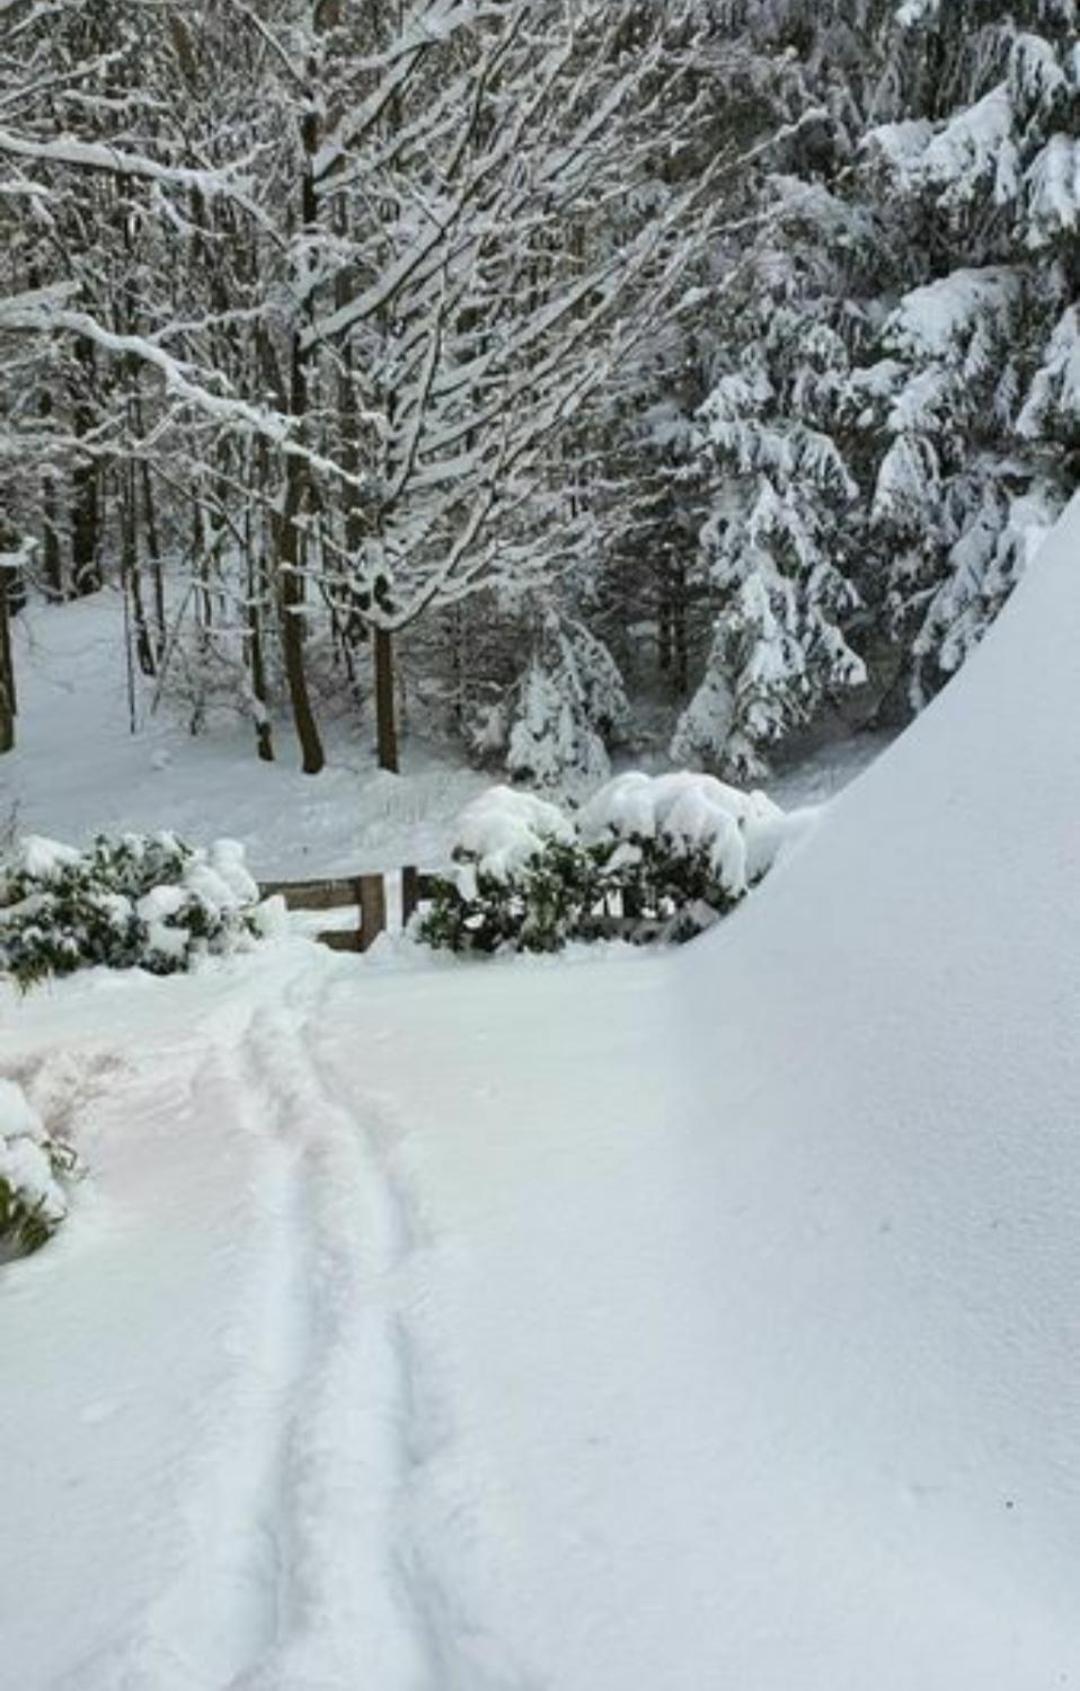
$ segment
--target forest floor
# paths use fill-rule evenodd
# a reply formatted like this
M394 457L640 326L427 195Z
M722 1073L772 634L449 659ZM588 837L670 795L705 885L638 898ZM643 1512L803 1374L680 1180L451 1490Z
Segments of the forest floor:
M134 706L138 732L131 732L131 704L123 661L121 595L108 591L62 608L33 607L14 621L14 640L20 699L17 750L0 765L0 825L14 812L19 828L77 844L97 832L172 830L194 844L225 836L244 842L254 872L267 879L393 869L407 862L437 868L447 863L455 818L464 804L499 777L469 768L449 750L411 738L404 743L402 775L379 771L360 733L339 717L328 724L328 766L317 778L302 775L289 729L278 732L279 760L271 765L257 761L251 727L221 712L206 732L192 736L184 712L167 701L155 710L152 685L136 677ZM770 790L784 808L819 801L841 787L882 750L889 737L863 735L829 746L771 784Z
M90 1169L63 1230L45 1250L0 1272L1 1639L4 1682L41 1691L746 1691L1023 1691L1080 1684L1080 1486L1076 1306L1080 1269L1080 940L1077 508L984 649L921 720L844 794L735 915L690 947L394 970L284 936L247 955L166 980L93 971L25 997L0 993L0 1073L38 1071Z

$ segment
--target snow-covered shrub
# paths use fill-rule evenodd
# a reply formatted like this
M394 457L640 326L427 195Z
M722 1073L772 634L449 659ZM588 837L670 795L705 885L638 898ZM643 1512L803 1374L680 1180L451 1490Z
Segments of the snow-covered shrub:
M455 847L456 875L439 881L433 902L419 922L419 936L435 948L488 952L506 949L545 952L559 949L568 939L581 933L598 893L596 863L579 842L573 823L556 805L527 793L498 785L467 806L459 820Z
M607 891L617 891L623 911L648 925L644 931L678 939L691 938L731 909L772 864L782 839L783 812L760 791L745 793L710 776L682 771L654 777L634 772L612 779L584 808L578 818L580 836L593 853L601 853Z
M221 840L207 850L193 849L166 832L153 836L125 835L113 840L100 836L85 852L35 836L26 837L0 865L0 968L25 987L50 974L65 974L85 966L140 967L159 975L187 969L198 955L222 955L251 943L263 931L264 919L256 885L244 865L243 847L233 841Z
M40 1117L17 1082L0 1077L0 1262L28 1254L42 1246L66 1218L68 1204L63 1182L77 1171L76 1155L68 1145L46 1133Z
M709 776L681 772L657 777L632 772L606 783L573 819L547 802L505 787L495 787L466 809L459 822L455 876L438 883L435 898L418 923L418 936L433 946L458 951L557 950L570 939L589 940L617 931L633 939L689 939L730 910L773 863L786 834L785 816L763 793L743 793Z

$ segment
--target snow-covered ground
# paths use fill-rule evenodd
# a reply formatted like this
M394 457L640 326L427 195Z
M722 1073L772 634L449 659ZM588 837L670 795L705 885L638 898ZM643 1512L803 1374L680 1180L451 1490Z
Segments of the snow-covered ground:
M294 739L285 728L279 734L279 762L267 765L256 760L250 727L218 718L209 732L193 737L181 713L164 703L154 711L152 691L143 684L137 688L138 733L131 734L118 593L108 592L59 608L34 606L14 621L14 634L20 708L17 749L0 764L0 823L15 806L19 828L79 843L96 832L151 831L166 827L198 844L223 835L243 841L255 872L264 877L309 876L396 867L405 861L438 864L444 860L454 818L465 803L489 783L489 777L448 765L414 742L408 745L409 774L399 777L377 770L359 734L349 738L340 725L330 730L328 767L316 778L301 774Z
M15 811L20 829L80 843L97 832L152 831L166 827L197 844L222 836L242 841L255 872L266 879L392 869L408 861L437 868L447 862L455 819L464 806L495 778L455 765L415 739L406 742L402 776L378 771L362 734L340 721L329 724L327 769L316 778L300 774L294 738L284 726L278 734L278 762L269 766L255 759L251 728L216 720L211 732L192 737L182 714L165 703L153 710L153 690L140 682L136 688L137 734L131 734L119 594L110 591L60 608L34 606L14 621L20 704L17 750L0 761L0 826ZM864 736L828 749L776 782L776 796L785 809L825 798L855 776L887 743L880 737Z
M736 915L682 953L395 970L287 940L187 978L90 976L2 1005L0 1072L21 1074L43 1059L91 1170L65 1229L41 1255L0 1272L3 1675L35 1691L753 1691L1022 1691L1080 1683L1080 1371L1076 1306L1080 1271L1080 694L1080 505L1076 505L977 657L922 719L848 791Z

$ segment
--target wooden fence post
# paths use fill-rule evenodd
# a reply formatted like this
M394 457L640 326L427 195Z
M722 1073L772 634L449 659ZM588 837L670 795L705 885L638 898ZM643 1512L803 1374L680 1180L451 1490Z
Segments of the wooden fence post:
M379 874L360 876L358 881L361 922L359 948L361 952L366 952L386 927L386 902L384 876Z
M420 899L420 882L418 872L415 866L409 865L402 868L401 890L402 906L402 927L405 929L416 910Z

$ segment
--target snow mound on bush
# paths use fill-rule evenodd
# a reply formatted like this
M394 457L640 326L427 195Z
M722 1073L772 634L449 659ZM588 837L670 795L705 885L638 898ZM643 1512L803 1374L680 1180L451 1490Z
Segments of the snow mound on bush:
M655 776L633 771L617 777L600 789L578 815L581 837L591 844L604 839L663 839L690 851L705 850L726 889L737 897L771 868L784 843L804 828L807 813L795 813L791 819L760 790L744 792L708 774L681 771Z
M22 1137L40 1139L43 1135L43 1126L40 1115L17 1082L0 1076L0 1138L7 1139Z
M462 811L456 833L455 850L475 859L478 870L496 879L505 879L529 862L550 840L570 844L576 836L573 824L557 806L530 793L499 784L483 794Z
M83 966L142 967L161 974L187 967L201 955L223 955L245 947L274 930L276 909L259 905L259 889L245 866L243 846L232 840L219 840L207 849L193 849L168 832L149 835L125 834L114 840L100 837L84 852L37 835L20 840L0 867L0 966L26 985L48 973L66 973Z

